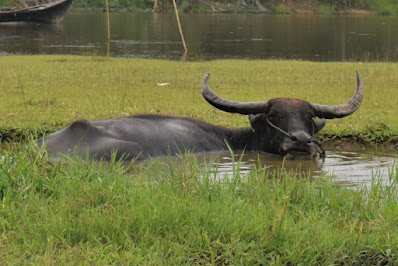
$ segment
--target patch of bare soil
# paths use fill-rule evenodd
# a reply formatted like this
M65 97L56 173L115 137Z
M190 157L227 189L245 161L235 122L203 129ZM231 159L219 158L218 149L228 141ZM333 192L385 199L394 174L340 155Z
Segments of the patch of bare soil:
M363 143L354 139L346 138L339 139L335 139L327 140L323 141L322 145L324 149L331 151L348 151L353 152L374 151L397 152L398 145L397 143L387 142L379 144L369 143Z
M364 9L357 9L351 8L344 12L346 13L354 15L369 15L374 13L373 11Z
M303 0L298 2L290 0L280 0L282 1L278 1L276 5L282 5L287 7L295 13L300 14L314 14L318 13L319 8L320 9L321 5L319 1L311 0ZM346 8L348 9L333 10L334 15L335 14L341 14L362 15L367 15L375 13L371 10L365 9L350 8Z
M319 6L318 2L317 1L309 0L303 0L305 1L300 1L300 3L291 3L293 1L287 1L289 2L292 4L292 8L294 8L295 12L299 14L314 14Z

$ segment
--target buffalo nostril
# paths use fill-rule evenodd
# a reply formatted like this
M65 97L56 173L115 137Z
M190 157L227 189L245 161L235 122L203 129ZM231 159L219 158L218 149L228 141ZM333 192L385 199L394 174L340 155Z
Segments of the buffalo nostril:
M293 132L289 137L291 141L298 143L300 145L308 145L313 141L311 136L305 132L301 131L296 131L298 132Z

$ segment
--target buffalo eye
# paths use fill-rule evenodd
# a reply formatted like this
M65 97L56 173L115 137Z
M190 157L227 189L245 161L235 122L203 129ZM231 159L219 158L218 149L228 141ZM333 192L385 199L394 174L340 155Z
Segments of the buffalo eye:
M269 111L267 115L269 119L273 120L277 118L278 115L277 112L270 110L272 111Z

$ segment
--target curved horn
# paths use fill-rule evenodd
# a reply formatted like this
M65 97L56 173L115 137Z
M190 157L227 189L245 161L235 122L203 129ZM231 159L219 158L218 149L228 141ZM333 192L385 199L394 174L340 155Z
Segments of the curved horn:
M250 114L265 113L268 105L267 102L240 102L227 100L222 98L217 95L209 88L207 83L210 73L209 71L204 77L201 83L201 89L203 97L212 105L218 109L226 112L233 113L246 114Z
M357 79L357 89L355 93L351 99L347 102L343 104L339 105L334 105L330 106L328 105L324 105L312 104L316 116L320 118L324 118L328 119L339 118L347 116L351 114L357 110L362 103L363 95L364 91L362 81L360 75L358 71L356 71Z

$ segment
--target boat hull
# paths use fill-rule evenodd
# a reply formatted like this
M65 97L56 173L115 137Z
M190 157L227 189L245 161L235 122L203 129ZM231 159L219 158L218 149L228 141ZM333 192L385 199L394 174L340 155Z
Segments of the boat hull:
M66 14L69 8L73 2L73 0L62 0L64 1L55 2L48 5L38 6L30 8L18 9L8 10L4 11L0 11L0 22L29 22L52 23L57 23L61 21Z

